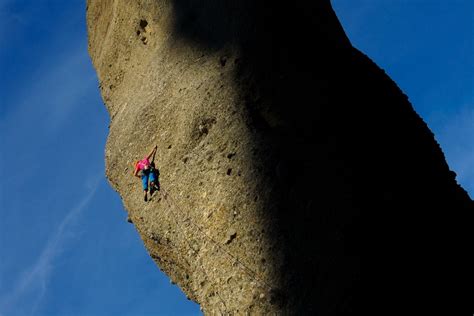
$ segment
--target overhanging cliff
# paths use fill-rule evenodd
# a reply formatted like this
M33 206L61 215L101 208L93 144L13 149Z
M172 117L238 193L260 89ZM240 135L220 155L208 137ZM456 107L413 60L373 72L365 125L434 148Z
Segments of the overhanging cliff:
M460 284L468 284L467 231L473 208L472 201L455 180L433 135L395 83L367 57L351 46L328 1L299 2L283 5L272 3L270 7L262 1L124 0L88 0L87 16L90 54L99 77L101 93L111 117L110 131L106 151L106 170L109 181L121 196L130 217L156 264L209 314L307 314L334 315L359 311L361 303L361 259L364 255L364 289L375 302L420 308L437 299L447 306L466 302L466 294L458 289ZM156 163L161 172L162 190L145 203L142 197L140 184L132 175L132 161L142 158L157 143Z

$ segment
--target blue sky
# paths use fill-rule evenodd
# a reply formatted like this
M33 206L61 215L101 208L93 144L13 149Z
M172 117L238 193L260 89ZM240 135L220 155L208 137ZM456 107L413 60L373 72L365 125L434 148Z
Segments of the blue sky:
M125 221L126 215L117 194L111 190L104 176L104 149L107 133L108 117L99 94L97 79L88 57L85 21L85 0L0 0L0 162L2 166L0 176L0 316L17 315L200 315L198 306L188 300L156 267L147 254L133 226ZM433 131L458 179L470 194L474 196L474 77L474 1L467 0L333 0L333 6L353 44L368 55L395 80Z

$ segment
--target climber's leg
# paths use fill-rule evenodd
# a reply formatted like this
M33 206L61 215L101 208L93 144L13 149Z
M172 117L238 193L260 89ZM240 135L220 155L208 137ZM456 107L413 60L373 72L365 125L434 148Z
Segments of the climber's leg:
M155 187L155 183L156 179L155 174L154 172L150 172L149 176L150 188L154 188Z
M144 192L144 200L147 201L148 183L149 177L149 173L145 172L143 172L142 179L142 184Z

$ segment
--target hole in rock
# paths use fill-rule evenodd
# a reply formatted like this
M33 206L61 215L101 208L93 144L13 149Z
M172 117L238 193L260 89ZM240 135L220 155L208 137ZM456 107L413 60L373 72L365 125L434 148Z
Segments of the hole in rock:
M147 21L142 19L139 24L142 29L146 29L145 28L148 24L148 22Z

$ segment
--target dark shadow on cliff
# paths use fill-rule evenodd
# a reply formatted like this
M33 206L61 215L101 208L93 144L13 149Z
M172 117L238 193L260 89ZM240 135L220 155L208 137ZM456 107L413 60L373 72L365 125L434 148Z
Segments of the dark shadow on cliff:
M407 98L387 75L364 55L350 45L328 1L287 3L283 5L274 2L217 0L212 1L174 0L175 32L190 41L216 50L229 45L238 45L242 53L235 79L240 85L251 128L260 149L255 155L255 163L265 170L264 182L273 195L264 215L277 221L269 239L279 239L285 250L284 265L281 269L282 309L288 313L330 315L360 312L362 301L373 307L382 306L391 311L424 311L453 306L466 306L469 296L462 289L470 280L468 224L472 218L473 205L467 194L456 182L432 133L414 111ZM361 262L364 256L364 287L361 282Z

